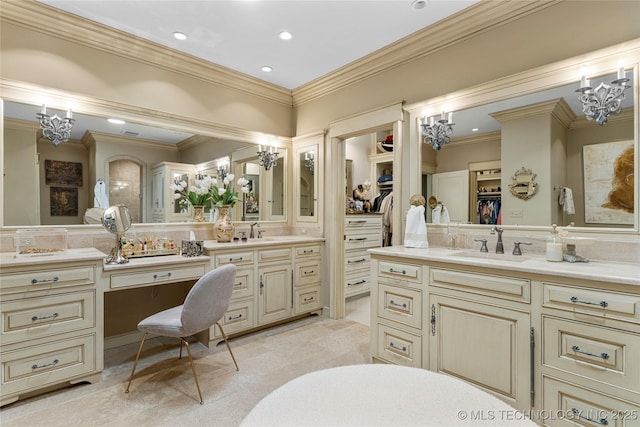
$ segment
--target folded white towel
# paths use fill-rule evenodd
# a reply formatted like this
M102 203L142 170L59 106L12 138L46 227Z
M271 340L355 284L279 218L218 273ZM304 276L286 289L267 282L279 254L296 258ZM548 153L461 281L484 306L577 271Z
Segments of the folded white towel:
M423 248L428 248L427 233L427 229L424 214L425 210L424 206L411 206L407 214L404 242L404 247Z
M560 193L559 200L559 204L563 207L563 211L568 214L571 215L575 214L575 207L573 199L572 190L567 187L562 187Z

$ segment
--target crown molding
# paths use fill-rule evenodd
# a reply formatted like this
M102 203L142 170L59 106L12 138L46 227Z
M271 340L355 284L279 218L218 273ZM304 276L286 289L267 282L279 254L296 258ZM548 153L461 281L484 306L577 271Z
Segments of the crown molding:
M628 121L633 122L634 118L634 107L630 107L623 109L620 113L616 114L610 115L607 120L607 124L618 122ZM571 123L569 129L573 129L593 127L600 127L595 120L588 120L584 115L579 117Z
M468 145L473 144L494 142L496 141L501 142L501 131L493 131L491 132L486 132L481 134L477 134L461 137L456 138L452 138L450 143L442 146L441 149L445 149L462 145Z
M557 4L560 0L547 0L532 2L510 1L482 1L439 22L372 53L293 90L293 105L300 105L363 80L423 57L499 26Z
M284 105L292 106L292 92L287 89L210 62L180 52L167 47L50 7L32 0L21 1L3 1L1 20L34 31L62 39L131 60L167 70L238 91L240 91ZM55 23L55 25L42 25L43 22Z

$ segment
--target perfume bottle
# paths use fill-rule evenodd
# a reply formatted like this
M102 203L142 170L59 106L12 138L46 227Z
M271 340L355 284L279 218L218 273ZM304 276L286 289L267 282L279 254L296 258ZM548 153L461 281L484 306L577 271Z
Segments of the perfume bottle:
M563 261L563 247L562 240L559 235L556 224L553 224L552 227L553 228L551 234L547 237L546 248L546 257L547 261L555 262L559 262Z

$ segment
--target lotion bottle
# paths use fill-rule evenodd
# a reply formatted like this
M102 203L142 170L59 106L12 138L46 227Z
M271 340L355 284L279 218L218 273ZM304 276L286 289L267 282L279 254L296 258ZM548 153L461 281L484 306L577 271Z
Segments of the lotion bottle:
M563 261L563 248L562 241L558 233L557 226L556 224L552 224L553 229L550 235L547 239L546 248L546 257L547 261L555 262L559 262Z

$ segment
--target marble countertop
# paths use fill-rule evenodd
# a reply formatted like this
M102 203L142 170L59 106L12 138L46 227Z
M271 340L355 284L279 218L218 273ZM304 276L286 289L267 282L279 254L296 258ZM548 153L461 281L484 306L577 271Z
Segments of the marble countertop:
M129 262L124 264L104 264L104 271L116 271L148 267L165 266L171 264L188 264L202 262L210 263L210 257L205 255L190 257L179 255L164 255L162 256L157 256L134 258L129 259Z
M52 253L27 256L17 256L15 252L4 252L0 253L0 264L4 267L13 267L52 264L63 262L90 261L104 259L107 255L100 251L94 248L75 248L73 249L68 249L63 253Z
M324 242L325 239L321 237L315 237L303 235L286 235L282 236L271 236L260 238L249 239L245 242L239 241L240 242L219 243L214 240L204 240L204 250L215 251L223 249L230 250L234 250L246 248L252 248L278 245L293 244L302 244L318 242Z
M549 262L544 256L523 254L522 256L514 256L510 252L504 254L484 253L471 249L451 250L439 247L426 249L418 248L406 248L402 246L392 246L379 248L369 249L369 253L376 255L396 256L408 259L481 267L486 267L517 272L554 275L594 281L611 282L640 286L640 265L632 263L620 263L597 261L591 261L587 263Z

